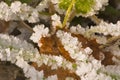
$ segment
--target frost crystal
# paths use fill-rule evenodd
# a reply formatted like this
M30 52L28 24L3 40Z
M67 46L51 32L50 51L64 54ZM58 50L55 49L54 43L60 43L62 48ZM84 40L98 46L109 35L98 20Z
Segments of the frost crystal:
M43 45L39 42L42 37L48 36L49 29L48 28L44 28L46 27L42 24L43 25L37 25L33 28L34 32L30 38L32 40L34 41L32 42L38 43L39 46Z

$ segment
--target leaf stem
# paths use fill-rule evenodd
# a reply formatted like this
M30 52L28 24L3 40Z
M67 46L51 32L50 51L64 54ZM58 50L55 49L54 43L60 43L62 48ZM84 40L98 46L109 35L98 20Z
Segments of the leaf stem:
M62 28L64 28L69 18L70 14L71 11L74 4L76 0L72 0L72 1L68 8L66 12L66 14L64 18L63 25L62 23Z

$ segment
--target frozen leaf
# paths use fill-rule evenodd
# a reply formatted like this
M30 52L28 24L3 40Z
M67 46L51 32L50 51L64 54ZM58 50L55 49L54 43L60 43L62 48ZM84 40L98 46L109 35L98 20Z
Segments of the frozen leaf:
M51 70L51 69L52 68L45 65L41 65L43 66L39 67L34 63L31 65L33 66L38 70L43 70L44 72L45 77L52 76L50 75L56 74L58 78L58 80L65 80L65 78L69 76L70 77L72 77L76 80L80 80L80 77L75 74L75 73L70 71L66 69L66 70L62 68L59 68L55 70Z
M48 54L57 55L61 55L67 59L68 60L73 62L74 60L70 57L69 53L65 50L62 44L58 38L54 35L53 35L49 37L42 37L40 41L42 44L42 46L40 48L40 53Z
M97 43L96 40L89 40L83 36L79 34L77 35L73 34L71 35L77 37L80 42L82 42L83 49L84 48L89 47L93 50L92 55L98 60L100 60L100 56L101 52L104 54L105 58L102 62L102 64L106 65L110 65L115 63L112 61L112 57L113 57L112 53L105 51L99 48L100 46L101 45Z

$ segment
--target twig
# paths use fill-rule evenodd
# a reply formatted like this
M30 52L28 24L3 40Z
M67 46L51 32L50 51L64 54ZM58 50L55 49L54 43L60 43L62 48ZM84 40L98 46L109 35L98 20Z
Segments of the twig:
M53 4L50 0L48 4L49 4L49 12L50 14L54 14L55 13L55 9Z
M20 24L25 27L32 32L34 32L32 28L23 21L20 21Z
M108 40L106 44L100 46L100 48L105 49L103 48L109 47L109 46L114 44L119 38L120 40L120 36L116 36L114 37L113 37L109 39Z

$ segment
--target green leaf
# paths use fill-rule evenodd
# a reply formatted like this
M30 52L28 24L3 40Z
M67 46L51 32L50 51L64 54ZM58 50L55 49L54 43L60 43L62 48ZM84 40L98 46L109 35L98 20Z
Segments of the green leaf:
M94 0L76 0L75 7L77 13L81 13L85 14L85 13L89 12L94 4Z
M60 9L64 9L67 10L72 0L60 0L59 7Z
M76 12L79 13L83 13L84 14L90 11L93 5L95 4L94 0L76 0L75 4L74 4ZM72 0L60 0L59 7L61 9L67 10Z

